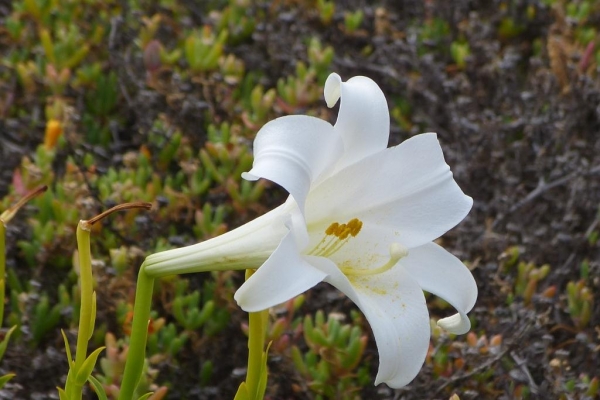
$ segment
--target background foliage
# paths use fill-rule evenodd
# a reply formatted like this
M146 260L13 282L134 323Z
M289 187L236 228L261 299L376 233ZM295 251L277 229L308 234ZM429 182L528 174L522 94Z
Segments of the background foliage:
M65 380L67 368L60 328L74 339L79 306L74 233L78 222L124 201L143 200L156 204L153 213L129 212L104 221L92 235L98 311L94 346L107 345L95 374L109 392L118 390L131 315L136 269L148 253L207 239L250 220L283 201L285 192L265 182L248 184L239 177L251 165L251 141L266 120L301 112L334 121L336 112L326 109L322 96L323 80L334 70L345 79L358 74L372 77L387 94L392 117L391 145L424 131L436 131L458 183L476 202L467 220L440 240L472 268L481 294L472 316L473 332L461 337L448 336L434 327L430 353L420 376L407 388L372 387L378 356L367 325L348 300L325 285L272 312L269 398L447 398L455 392L464 398L597 398L600 366L599 236L600 172L600 4L594 0L416 1L240 0L186 1L19 0L0 6L0 190L2 211L31 188L44 183L51 188L9 224L7 235L7 308L3 326L17 325L0 368L18 374L2 390L12 398L49 398ZM231 398L243 376L246 361L245 314L234 305L232 294L243 278L241 274L223 273L163 279L157 287L144 385L169 399ZM451 313L441 301L430 297L430 312L434 320Z

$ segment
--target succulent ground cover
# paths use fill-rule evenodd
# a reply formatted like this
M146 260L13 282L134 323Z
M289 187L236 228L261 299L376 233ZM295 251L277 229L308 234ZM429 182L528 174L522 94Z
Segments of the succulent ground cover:
M0 6L0 212L6 209L28 191L44 184L50 187L7 224L6 310L2 328L15 326L0 366L0 374L16 373L0 393L5 398L57 398L56 386L63 386L68 369L61 329L74 344L80 306L75 236L77 223L125 201L153 202L154 210L116 214L95 225L91 237L97 308L96 329L89 349L106 346L93 373L111 395L118 390L131 321L137 269L146 255L214 237L280 205L287 193L273 184L244 182L239 176L252 165L252 141L260 126L281 115L309 114L334 122L335 114L321 101L325 79L333 70L346 79L357 74L372 77L386 93L392 117L391 146L421 132L436 131L460 187L475 200L468 218L439 241L471 267L479 288L478 303L470 315L473 327L469 335L450 336L433 325L431 348L422 371L408 387L396 390L372 386L379 359L368 325L350 301L326 284L271 311L268 398L317 398L446 399L456 393L462 398L598 398L600 373L600 266L599 262L600 200L600 5L594 1L384 1L373 4L362 1L131 1L127 2L23 0ZM166 278L157 283L143 384L159 398L187 399L232 398L246 371L246 314L236 306L232 295L245 279L241 273L221 272ZM448 305L430 296L428 302L433 320L451 315Z

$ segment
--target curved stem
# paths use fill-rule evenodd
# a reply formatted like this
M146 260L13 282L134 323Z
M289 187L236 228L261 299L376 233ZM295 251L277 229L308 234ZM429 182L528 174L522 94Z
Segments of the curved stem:
M117 205L90 219L85 223L92 225L101 220L107 216L111 214L119 211L132 209L136 208L140 208L148 210L152 209L152 204L147 202L131 202L129 203L125 203Z
M145 273L145 262L141 267L138 276L136 291L132 329L126 362L118 400L130 400L134 399L134 393L142 374L145 360L145 356L148 328L148 323L150 316L154 283L154 279Z
M78 249L79 261L80 289L81 303L79 317L79 325L74 363L70 369L65 389L70 400L78 400L82 398L83 383L79 382L75 379L75 375L80 371L87 357L87 353L88 341L93 329L93 284L91 260L90 235L90 231L89 226L86 221L80 221L78 225L76 234ZM71 366L71 359L69 363Z
M0 220L5 223L9 222L20 208L24 206L28 201L36 197L45 192L48 188L45 184L31 191L26 194L13 205L11 206L0 215Z

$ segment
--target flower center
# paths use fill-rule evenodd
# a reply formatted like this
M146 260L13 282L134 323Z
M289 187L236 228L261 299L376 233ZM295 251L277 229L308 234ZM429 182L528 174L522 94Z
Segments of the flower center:
M324 231L325 235L321 240L308 254L328 258L337 252L352 238L357 236L360 232L364 223L355 217L344 224L335 222L328 226ZM392 243L389 248L390 258L386 263L379 267L375 268L355 268L344 263L344 265L339 267L342 272L348 276L363 276L379 274L385 272L393 267L402 258L408 256L408 249L399 243Z

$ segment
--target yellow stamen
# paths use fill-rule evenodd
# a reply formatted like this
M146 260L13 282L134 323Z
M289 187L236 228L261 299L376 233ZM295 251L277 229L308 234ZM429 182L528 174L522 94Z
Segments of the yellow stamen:
M325 235L321 241L308 253L312 255L328 257L336 252L347 243L350 238L357 236L361 229L363 224L359 219L355 218L345 224L341 224L337 222L334 222L327 227L324 231Z
M339 226L339 223L335 222L334 222L325 230L325 234L328 236L330 235L334 235L334 233Z

